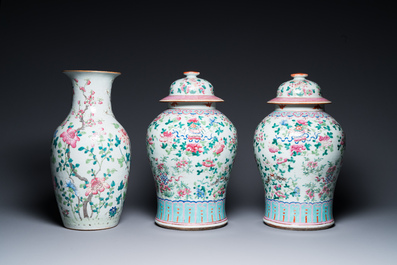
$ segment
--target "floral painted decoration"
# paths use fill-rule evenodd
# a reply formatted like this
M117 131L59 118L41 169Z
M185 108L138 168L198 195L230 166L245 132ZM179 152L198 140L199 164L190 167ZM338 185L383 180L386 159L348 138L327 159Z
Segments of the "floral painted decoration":
M226 190L237 149L237 133L235 128L228 118L215 108L213 89L210 83L202 79L197 78L198 72L187 72L187 77L173 83L169 97L162 101L169 102L169 108L161 113L148 127L146 140L147 150L152 171L155 181L158 205L155 221L160 226L177 229L206 229L220 227L226 225L227 221L225 209ZM202 100L207 96L208 101Z
M211 83L204 79L196 77L201 73L192 71L184 72L187 77L174 81L171 85L169 95L161 100L161 102L223 102L223 100L215 96L213 87Z
M114 117L111 109L110 98L111 84L117 73L80 71L67 71L66 74L71 77L74 88L74 95L72 109L65 121L58 127L53 137L51 153L51 166L56 197L64 225L68 228L83 230L92 230L109 228L117 225L121 212L127 189L130 166L130 141L126 132Z
M305 78L309 75L302 73L298 73L290 75L294 78L292 80L282 83L279 87L277 91L277 97L267 102L273 104L330 104L330 101L322 97L321 92L320 86L316 83Z
M344 133L338 122L323 110L323 105L293 102L294 104L276 105L276 110L263 119L256 129L254 139L254 152L265 190L265 196L266 212L264 218L265 223L275 227L302 230L319 229L331 227L334 223L332 211L335 186L342 165L346 142Z

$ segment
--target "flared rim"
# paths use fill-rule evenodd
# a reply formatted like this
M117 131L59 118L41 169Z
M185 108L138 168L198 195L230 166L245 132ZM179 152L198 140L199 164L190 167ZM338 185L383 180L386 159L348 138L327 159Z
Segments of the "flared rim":
M312 98L290 98L276 97L266 103L271 104L277 104L292 105L311 104L331 104L332 102L322 97Z
M65 70L61 71L64 73L71 72L80 72L95 73L108 73L121 75L121 73L119 72L112 71L108 71L92 70Z
M224 102L224 100L220 98L213 95L170 95L160 100L160 102Z

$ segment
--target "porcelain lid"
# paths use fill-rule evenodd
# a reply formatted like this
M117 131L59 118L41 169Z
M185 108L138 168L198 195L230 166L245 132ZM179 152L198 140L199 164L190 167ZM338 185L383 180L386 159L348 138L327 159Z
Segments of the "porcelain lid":
M297 73L290 75L294 78L292 80L285 82L279 86L277 93L277 97L267 102L273 104L330 104L331 102L321 96L320 88L318 84L312 81L305 79L308 75L303 73Z
M192 71L184 72L186 77L175 81L171 84L169 96L166 97L160 100L160 102L224 102L221 98L215 96L212 84L206 80L196 77L201 73Z

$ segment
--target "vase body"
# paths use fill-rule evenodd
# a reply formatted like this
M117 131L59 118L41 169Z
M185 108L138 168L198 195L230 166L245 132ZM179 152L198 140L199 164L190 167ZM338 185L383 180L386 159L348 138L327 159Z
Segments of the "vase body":
M118 224L122 210L127 188L130 165L130 143L129 138L125 130L117 121L112 112L110 98L112 83L119 73L113 72L91 71L65 71L64 73L71 79L73 86L73 99L72 108L66 119L55 131L52 143L51 156L51 170L53 178L56 197L63 223L67 228L81 230L95 230L111 228Z
M156 188L158 205L155 223L163 227L184 230L198 230L216 228L227 224L225 209L226 190L237 147L237 133L234 126L227 117L215 108L215 103L185 102L174 102L169 104L169 108L160 114L149 126L147 132L147 150Z
M264 184L265 194L265 211L264 222L272 227L300 230L312 230L328 228L334 224L333 213L333 200L335 187L338 175L341 168L343 154L345 147L345 140L343 130L336 120L324 111L324 105L304 103L306 104L281 104L259 124L255 132L254 143L254 151L258 167ZM286 99L277 98L278 101Z

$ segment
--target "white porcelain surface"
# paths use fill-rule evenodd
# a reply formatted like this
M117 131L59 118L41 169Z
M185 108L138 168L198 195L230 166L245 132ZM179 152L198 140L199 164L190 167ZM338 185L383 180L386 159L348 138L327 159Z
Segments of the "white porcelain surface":
M117 121L112 113L110 97L112 82L120 73L97 71L65 71L66 75L72 80L74 94L71 111L63 123L56 129L52 143L51 156L51 170L53 178L56 197L63 222L66 228L81 230L94 230L110 228L117 225L122 211L127 188L130 165L130 143L129 138L125 130Z

